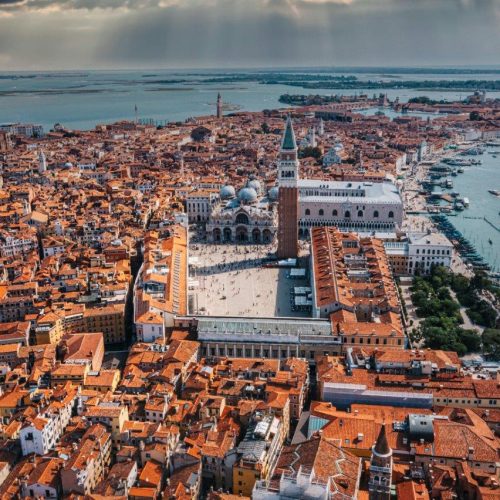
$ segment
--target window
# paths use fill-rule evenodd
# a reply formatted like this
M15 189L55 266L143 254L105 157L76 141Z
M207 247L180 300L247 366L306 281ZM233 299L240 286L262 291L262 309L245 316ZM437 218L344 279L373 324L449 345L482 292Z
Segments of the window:
M359 218L360 217L363 217L363 211L361 210L359 210L357 214Z
M335 217L339 216L338 215L338 211L337 210L333 210L332 212L332 216Z
M305 211L305 215L310 215L310 209L306 209Z
M319 216L323 216L324 215L324 211L325 210L321 209L319 211Z
M236 223L239 224L249 225L249 220L247 215L244 213L239 213L236 218Z
M379 213L376 209L373 214L374 219L375 218L378 218L379 217Z
M350 218L351 216L350 211L346 211L344 215L345 218Z
M390 218L394 218L394 213L393 211L389 211L388 217Z

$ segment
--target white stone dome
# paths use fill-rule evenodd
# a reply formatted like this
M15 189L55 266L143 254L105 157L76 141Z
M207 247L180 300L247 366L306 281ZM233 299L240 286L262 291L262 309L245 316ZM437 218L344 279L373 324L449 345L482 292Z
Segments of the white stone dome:
M252 188L257 192L255 193L260 194L262 189L261 186L260 182L256 179L252 179L248 181L246 186L249 188Z
M241 189L238 194L238 198L241 202L246 203L252 203L256 202L258 197L257 193L255 189L251 187L246 187L242 189Z
M279 187L277 186L273 186L268 192L268 196L271 201L276 201L278 200L279 192Z
M220 199L230 199L235 197L236 193L234 187L230 185L226 185L221 188L219 195L220 194Z

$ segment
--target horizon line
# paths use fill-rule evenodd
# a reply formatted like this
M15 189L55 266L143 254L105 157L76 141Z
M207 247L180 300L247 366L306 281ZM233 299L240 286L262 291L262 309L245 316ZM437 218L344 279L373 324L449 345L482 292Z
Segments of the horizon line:
M66 73L82 71L173 71L185 72L192 71L218 71L220 72L258 70L262 71L295 70L375 70L395 69L406 70L429 69L436 70L461 70L465 69L479 71L500 71L500 64L460 65L440 65L356 65L352 66L346 65L298 65L294 66L286 65L255 66L251 65L245 66L237 66L217 67L213 66L183 67L131 67L109 68L97 67L91 68L83 67L79 68L53 69L10 69L0 70L0 74L19 72L52 73Z

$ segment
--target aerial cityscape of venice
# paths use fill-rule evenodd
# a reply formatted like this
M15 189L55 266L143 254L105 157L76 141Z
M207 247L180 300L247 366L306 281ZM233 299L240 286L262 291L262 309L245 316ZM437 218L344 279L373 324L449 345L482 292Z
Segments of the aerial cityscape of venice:
M500 0L0 0L0 499L143 500L432 500L500 500Z

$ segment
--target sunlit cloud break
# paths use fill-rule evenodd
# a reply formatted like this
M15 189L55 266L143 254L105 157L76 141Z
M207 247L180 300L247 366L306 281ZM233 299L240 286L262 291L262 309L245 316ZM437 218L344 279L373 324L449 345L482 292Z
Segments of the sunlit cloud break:
M438 65L497 64L500 51L500 0L0 0L0 45L4 69L126 68L149 67L233 67L393 65Z

